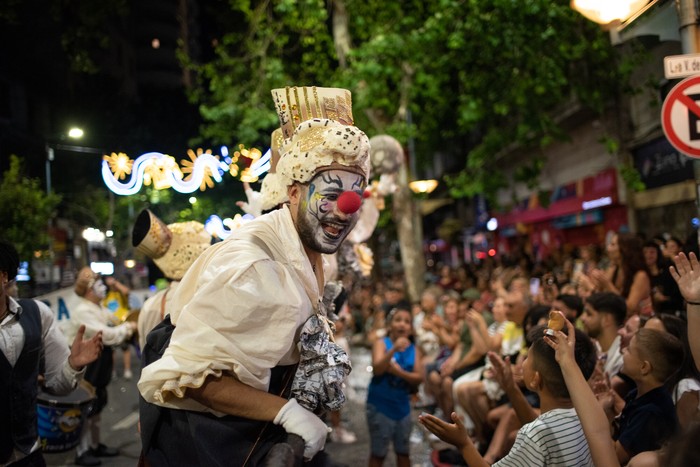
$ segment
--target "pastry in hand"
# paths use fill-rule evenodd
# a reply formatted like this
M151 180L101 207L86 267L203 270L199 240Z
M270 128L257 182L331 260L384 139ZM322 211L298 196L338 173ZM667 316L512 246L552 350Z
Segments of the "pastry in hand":
M545 332L549 335L553 335L555 331L560 331L564 328L566 320L561 313L553 310L549 314L549 319L547 325L548 329Z

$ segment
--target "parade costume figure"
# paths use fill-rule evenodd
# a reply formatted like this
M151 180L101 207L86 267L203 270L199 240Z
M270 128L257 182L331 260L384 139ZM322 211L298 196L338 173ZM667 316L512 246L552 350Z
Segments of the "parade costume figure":
M74 288L75 292L82 300L71 310L71 315L64 328L64 332L69 341L73 340L81 326L85 326L85 336L91 337L100 332L105 347L99 358L87 367L85 378L95 389L97 399L91 408L81 434L80 443L76 449L76 464L89 466L100 465L99 457L112 457L118 455L118 450L102 444L100 438L100 413L107 404L107 387L111 381L113 368L113 354L111 346L119 345L127 341L132 335L136 327L134 322L125 322L114 327L112 312L101 307L100 302L106 297L107 287L99 276L88 267L84 267L79 271Z
M175 327L163 357L143 368L139 389L147 406L156 404L167 411L167 416L148 420L141 411L143 458L152 465L180 464L195 465L259 465L272 445L285 437L285 432L299 435L305 442L304 457L309 459L323 449L328 431L326 425L314 413L337 409L342 402L341 382L349 370L349 359L332 340L331 326L322 301L324 281L322 253L334 253L355 224L369 173L369 140L361 130L323 117L302 122L290 136L276 170L289 181L287 191L290 204L242 225L224 241L207 249L186 272L175 295L171 320ZM354 210L347 207L348 200L357 202Z
M86 327L80 327L70 349L55 320L53 312L44 303L33 300L15 300L7 292L17 273L19 258L14 246L7 242L0 240L0 417L3 421L0 428L0 465L45 465L41 452L37 429L37 415L36 408L39 385L40 360L43 360L43 390L52 394L64 395L76 388L84 373L84 366L96 359L102 349L101 334L97 333L91 340L82 340Z
M144 350L148 333L170 312L173 297L181 279L200 254L212 244L212 237L205 229L204 225L195 221L182 222L166 225L149 210L144 210L138 216L132 232L132 245L140 252L151 258L161 271L169 282L168 287L159 291L145 301L141 308L138 318L138 335L140 348Z

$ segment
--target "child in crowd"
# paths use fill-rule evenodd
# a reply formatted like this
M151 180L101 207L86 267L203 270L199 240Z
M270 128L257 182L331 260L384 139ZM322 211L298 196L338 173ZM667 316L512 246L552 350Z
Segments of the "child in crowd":
M555 359L555 353L544 338L544 328L538 327L532 330L532 342L527 357L523 363L523 380L527 388L538 393L540 400L541 414L532 422L525 425L519 430L514 445L508 454L493 465L500 466L518 466L531 465L572 467L593 465L591 455L578 417L573 407L561 369ZM468 465L472 467L489 465L478 452L457 414L452 412L453 423L448 423L426 414L419 417L420 423L443 440L457 446ZM594 344L583 332L576 330L576 360L586 380L591 375L596 365L597 353Z
M370 467L382 466L391 442L393 443L397 467L410 467L409 446L409 439L412 427L410 397L414 387L418 386L422 381L424 373L421 350L410 341L413 333L412 315L408 306L399 305L387 315L387 336L375 341L372 351L372 363L374 376L370 382L366 407L371 446L369 463Z
M627 348L623 352L623 364L622 371L635 382L636 386L625 398L624 407L613 422L615 447L620 463L624 465L633 456L641 452L657 450L670 438L675 434L678 428L678 421L672 398L664 386L665 381L677 370L677 363L683 361L683 345L676 337L664 332L642 328L635 335ZM609 417L620 405L611 401L604 405Z
M573 324L567 320L566 325L569 333L557 331L550 336L545 336L545 340L555 351L555 359L561 368L562 374L576 412L579 417L591 454L593 462L596 467L619 467L619 463L610 433L610 426L602 406L598 402L596 396L575 360L576 335ZM564 316L559 310L554 312Z

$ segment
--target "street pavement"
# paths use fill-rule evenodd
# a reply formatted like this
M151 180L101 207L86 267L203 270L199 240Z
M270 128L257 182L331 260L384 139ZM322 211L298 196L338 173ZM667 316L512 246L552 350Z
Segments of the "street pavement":
M137 429L138 417L138 393L136 385L140 371L138 359L133 355L132 362L133 380L127 381L122 377L121 352L117 351L116 365L118 377L111 382L108 388L109 398L108 404L102 413L102 442L109 446L119 448L121 455L111 458L101 458L103 467L134 467L138 461L141 445ZM353 370L348 380L346 391L348 401L341 413L344 427L355 433L358 441L352 444L326 443L326 450L332 460L337 466L355 467L366 466L369 458L369 435L366 422L365 403L367 389L371 375L371 359L370 350L363 347L353 347L351 354ZM431 447L425 432L416 422L411 438L411 464L415 467L431 467L430 456ZM47 464L53 466L74 466L75 448L63 453L44 454ZM391 450L384 464L387 467L396 467L395 459ZM419 412L414 410L413 416L415 421Z

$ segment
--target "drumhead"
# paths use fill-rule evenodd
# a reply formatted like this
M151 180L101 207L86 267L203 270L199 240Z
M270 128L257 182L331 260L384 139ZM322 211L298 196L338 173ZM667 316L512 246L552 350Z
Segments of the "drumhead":
M89 383L85 382L81 382L73 391L65 395L56 395L48 393L40 389L37 396L37 400L39 404L61 407L70 406L78 406L89 402L95 398L95 391Z

